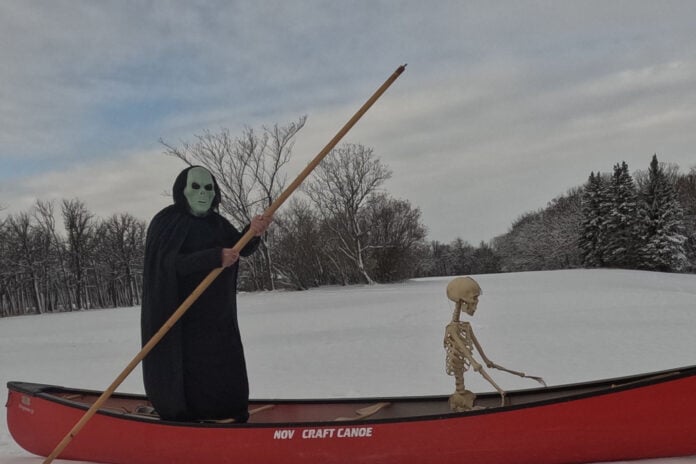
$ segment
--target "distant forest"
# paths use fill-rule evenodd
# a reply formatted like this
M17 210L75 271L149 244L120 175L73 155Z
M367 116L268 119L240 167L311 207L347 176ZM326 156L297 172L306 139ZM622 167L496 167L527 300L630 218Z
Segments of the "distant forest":
M325 285L388 283L415 277L598 267L652 270L666 272L696 272L696 166L683 175L677 165L660 163L655 155L645 169L631 174L625 161L614 164L613 171L589 173L587 182L550 201L546 207L519 216L505 234L474 246L460 237L448 243L427 240L427 230L421 219L421 211L407 200L394 198L382 188L391 173L371 148L356 144L343 144L328 156L302 186L302 192L276 213L274 224L263 238L258 252L241 262L240 290L303 289ZM126 213L98 219L80 199L65 199L58 203L37 200L32 210L0 218L0 317L16 315L139 305L147 223ZM175 147L162 141L166 155L207 167L219 181L222 194L220 212L240 229L273 201L286 185L283 169L291 158L294 138L306 122L305 116L287 125L247 129L235 137L225 130L197 135L194 142Z

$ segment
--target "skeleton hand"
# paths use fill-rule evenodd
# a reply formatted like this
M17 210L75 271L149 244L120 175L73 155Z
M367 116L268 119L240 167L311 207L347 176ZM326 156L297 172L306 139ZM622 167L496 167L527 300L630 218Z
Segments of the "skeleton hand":
M265 214L261 215L258 215L253 218L251 222L250 227L254 232L255 236L259 236L263 235L273 220L273 215L268 216Z
M222 250L221 257L222 267L228 267L235 263L239 258L239 252L238 252L232 248L223 248Z
M538 382L544 386L545 387L547 387L547 385L543 378L541 377L528 375L524 375L524 377L532 379Z
M547 385L543 379L542 377L528 375L520 371L519 375L520 377L527 378L534 380L541 384L545 387L547 387ZM505 370L507 369L502 369Z

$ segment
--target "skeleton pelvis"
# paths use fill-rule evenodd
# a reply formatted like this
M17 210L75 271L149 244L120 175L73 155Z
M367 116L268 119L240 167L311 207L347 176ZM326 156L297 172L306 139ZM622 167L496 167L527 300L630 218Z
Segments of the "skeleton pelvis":
M468 411L474 408L474 404L476 397L474 393L468 390L464 390L463 392L456 392L450 396L449 401L450 408L454 411L459 412L463 412Z

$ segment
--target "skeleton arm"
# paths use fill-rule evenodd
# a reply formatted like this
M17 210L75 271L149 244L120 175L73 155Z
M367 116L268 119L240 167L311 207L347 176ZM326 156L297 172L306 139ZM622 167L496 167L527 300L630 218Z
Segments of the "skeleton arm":
M522 372L511 370L504 367L495 363L488 358L485 354L479 342L474 334L472 329L471 334L472 340L481 357L485 363L487 367L496 369L507 372L511 374L516 375L520 377L533 379L541 384L546 387L547 385L542 377L528 375Z
M480 374L497 390L501 397L501 406L505 406L505 396L506 394L504 390L500 387L497 384L483 368L483 367L477 364L478 369L474 366L474 370Z
M490 360L486 355L481 346L472 329L471 332L471 337L473 342L481 357L486 364L488 368L494 368L498 366Z

